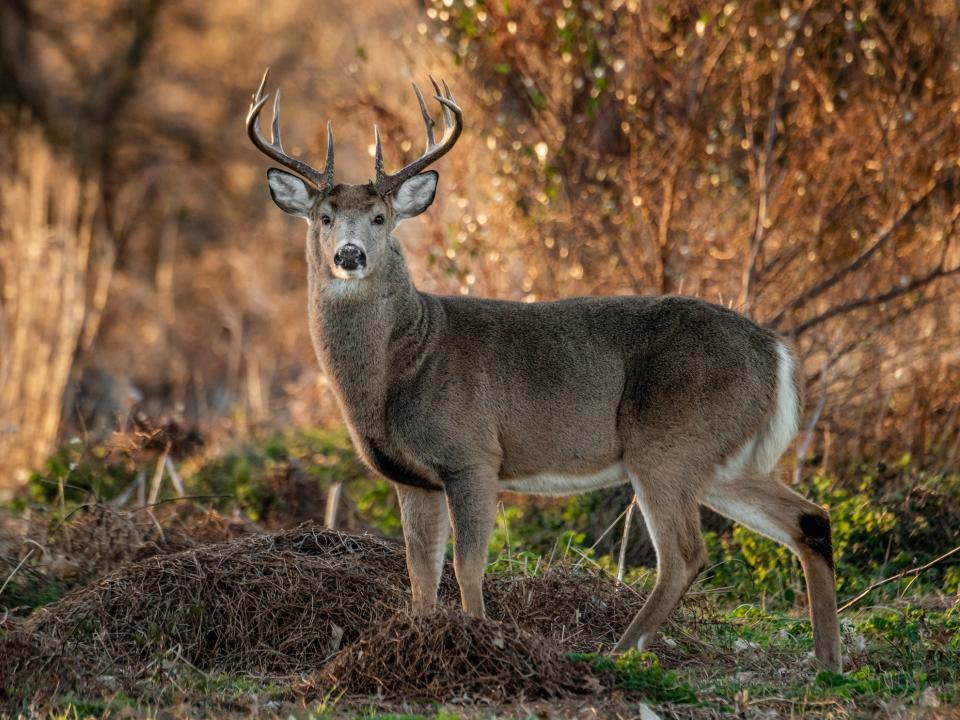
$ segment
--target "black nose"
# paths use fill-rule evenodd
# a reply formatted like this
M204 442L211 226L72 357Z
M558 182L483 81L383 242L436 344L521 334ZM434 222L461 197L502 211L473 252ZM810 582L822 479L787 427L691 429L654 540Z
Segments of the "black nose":
M365 253L356 245L348 243L339 248L334 257L334 261L338 267L350 271L365 267L366 261Z

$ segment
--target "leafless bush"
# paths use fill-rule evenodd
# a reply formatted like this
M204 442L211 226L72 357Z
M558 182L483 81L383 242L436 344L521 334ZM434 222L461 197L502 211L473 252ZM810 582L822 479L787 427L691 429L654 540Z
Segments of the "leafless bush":
M97 332L113 262L111 247L96 219L95 184L81 181L69 163L58 159L37 130L28 130L17 135L12 166L0 176L0 475L20 479L50 453L57 438L64 404L68 402L76 355L91 344Z

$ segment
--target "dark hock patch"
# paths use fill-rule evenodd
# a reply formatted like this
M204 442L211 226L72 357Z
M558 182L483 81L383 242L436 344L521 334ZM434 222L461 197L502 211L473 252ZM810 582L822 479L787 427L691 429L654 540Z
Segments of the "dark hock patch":
M442 487L431 482L396 460L381 448L373 438L368 437L363 439L370 450L371 459L374 469L392 481L401 484L429 490L442 490Z
M832 570L834 566L830 521L828 517L813 513L808 513L800 516L798 525L803 536L802 540L809 548L824 559Z

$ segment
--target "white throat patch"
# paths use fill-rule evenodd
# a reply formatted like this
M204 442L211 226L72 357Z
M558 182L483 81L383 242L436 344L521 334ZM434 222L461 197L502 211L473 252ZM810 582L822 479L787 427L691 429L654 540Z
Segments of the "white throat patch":
M328 296L336 298L347 297L353 296L359 294L363 286L362 277L357 277L351 276L345 271L340 271L347 275L346 277L335 277L328 283L325 291Z

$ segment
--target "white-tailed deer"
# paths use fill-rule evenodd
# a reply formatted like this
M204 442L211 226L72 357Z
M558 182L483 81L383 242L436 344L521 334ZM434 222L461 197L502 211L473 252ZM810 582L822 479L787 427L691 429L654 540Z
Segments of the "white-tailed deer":
M419 90L414 86L426 127L426 153L394 175L384 172L380 137L376 131L375 180L362 185L334 184L333 134L329 127L326 165L322 173L283 152L278 129L279 90L275 99L271 143L261 135L258 116L265 102L266 73L246 118L248 134L258 149L297 175L273 168L267 171L270 193L281 210L307 220L308 312L310 333L318 359L334 391L358 452L371 467L395 483L399 498L414 609L422 612L435 606L448 528L452 521L455 571L465 612L483 615L482 579L500 490L565 495L631 482L657 553L657 584L622 637L615 650L647 646L701 569L706 556L698 519L701 503L789 547L801 560L807 584L816 658L823 667L839 671L841 663L829 514L780 483L773 470L797 430L801 407L797 365L784 341L734 311L688 297L596 297L530 304L422 293L413 285L393 230L399 222L424 212L433 201L439 175L425 169L448 152L461 134L464 118L448 87L431 80L444 117L444 136L436 142L433 119Z

